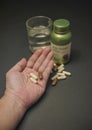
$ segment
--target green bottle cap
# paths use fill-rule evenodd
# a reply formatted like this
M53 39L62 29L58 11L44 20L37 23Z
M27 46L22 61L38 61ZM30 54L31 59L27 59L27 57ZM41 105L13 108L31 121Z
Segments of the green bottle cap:
M55 20L53 24L54 27L53 28L56 33L64 33L68 31L69 31L70 24L69 20L65 19L57 19L59 20Z

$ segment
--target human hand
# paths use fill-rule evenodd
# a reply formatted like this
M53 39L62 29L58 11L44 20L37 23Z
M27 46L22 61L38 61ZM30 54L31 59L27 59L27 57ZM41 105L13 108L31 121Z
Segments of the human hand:
M20 102L24 105L25 109L26 109L36 102L42 95L44 92L46 88L47 81L48 79L53 66L53 62L52 57L53 59L53 52L48 48L44 48L46 49L40 49L38 50L30 57L28 61L24 58L20 61L13 67L7 72L6 77L6 88L5 95L11 95L15 96L18 101L18 98ZM32 71L36 76L38 72L39 71L43 72L43 78L42 80L38 80L37 84L34 83L30 80L29 75Z

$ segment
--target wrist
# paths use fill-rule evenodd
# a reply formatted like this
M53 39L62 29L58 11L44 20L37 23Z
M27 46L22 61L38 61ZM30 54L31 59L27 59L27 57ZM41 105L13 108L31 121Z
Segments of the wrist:
M16 111L20 111L21 114L24 114L26 110L26 108L24 102L17 96L12 93L5 91L5 93L3 97L2 96L2 100L4 100L4 102L8 103L6 104L11 104L11 106L16 108Z
M9 93L5 93L4 95L0 100L0 117L3 117L1 118L0 119L0 129L4 130L8 129L6 130L11 130L16 128L16 127L19 123L22 118L23 117L26 110L23 104L17 96L16 98L16 96ZM6 126L5 124L6 122Z

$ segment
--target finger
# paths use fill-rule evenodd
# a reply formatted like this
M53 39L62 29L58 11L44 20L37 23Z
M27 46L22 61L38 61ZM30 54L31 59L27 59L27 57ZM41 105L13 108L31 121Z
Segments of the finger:
M54 64L54 61L52 59L48 64L44 72L43 71L44 82L45 86L49 77Z
M24 58L22 58L14 67L13 66L11 70L15 70L21 72L23 71L27 63L26 59Z
M42 53L37 60L34 65L33 69L37 71L38 71L39 67L40 67L46 58L49 52L51 51L50 48L45 48Z
M41 47L40 49L36 50L33 55L29 58L27 65L27 67L32 68L37 60L41 54L42 54L43 50Z
M39 69L40 72L43 72L52 58L53 58L53 52L52 51L50 52L49 53L46 58L42 64Z

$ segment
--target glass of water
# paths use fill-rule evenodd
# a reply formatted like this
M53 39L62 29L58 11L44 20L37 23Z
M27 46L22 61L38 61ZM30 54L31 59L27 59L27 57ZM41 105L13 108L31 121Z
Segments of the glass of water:
M44 16L35 16L30 18L26 21L26 25L28 37L29 49L32 53L39 48L44 48L49 46L50 47L51 42L50 33L51 35L52 26L52 22L51 18Z

